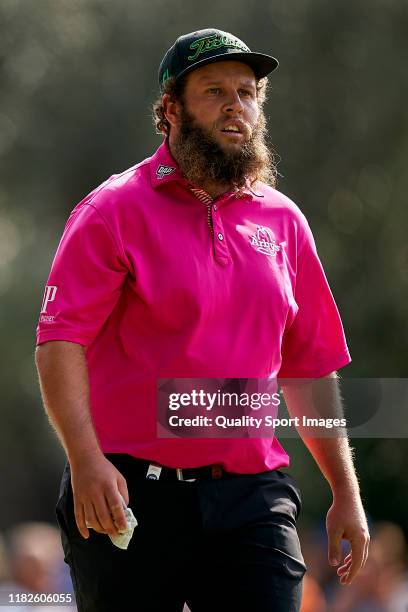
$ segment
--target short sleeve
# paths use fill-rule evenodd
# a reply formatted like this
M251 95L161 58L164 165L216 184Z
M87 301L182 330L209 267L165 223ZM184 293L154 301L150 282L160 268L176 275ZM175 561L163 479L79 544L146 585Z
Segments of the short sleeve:
M37 331L37 345L52 340L63 340L77 343L87 346L92 342L108 318L119 298L128 270L118 244L111 230L97 209L88 204L73 210L69 219L56 253L45 289Z
M351 361L340 316L320 260L318 256L314 239L310 228L305 219L305 229L304 240L299 250L297 261L296 282L294 296L298 308L297 313L290 326L284 332L281 349L282 361L280 370L278 374L278 378L315 378L324 376L346 365Z

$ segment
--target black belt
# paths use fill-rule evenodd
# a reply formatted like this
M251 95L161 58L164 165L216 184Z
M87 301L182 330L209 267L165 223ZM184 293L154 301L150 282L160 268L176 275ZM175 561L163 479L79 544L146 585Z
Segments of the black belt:
M219 479L234 476L233 473L225 471L223 467L219 464L214 464L193 468L172 468L161 465L153 461L138 458L128 455L107 453L106 456L119 469L126 466L130 471L137 470L138 476L153 480L182 480L186 481Z
M146 469L146 478L155 480L157 479L180 480L186 481L203 480L208 480L225 478L229 473L225 472L221 465L217 464L208 465L194 468L172 468L158 464L154 462L144 461Z
M173 480L218 480L221 478L226 478L233 475L228 472L226 472L222 466L217 463L210 465L205 465L195 468L170 468L165 466L161 466L160 478L167 478ZM147 462L148 464L146 478L150 478L154 471L152 470L152 466L156 467L157 464ZM150 474L147 473L150 469Z

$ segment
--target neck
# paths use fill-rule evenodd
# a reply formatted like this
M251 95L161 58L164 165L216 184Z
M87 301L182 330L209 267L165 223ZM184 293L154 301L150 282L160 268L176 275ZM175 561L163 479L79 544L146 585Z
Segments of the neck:
M232 190L232 185L217 183L210 183L208 182L201 185L196 185L205 191L213 198L215 198L222 194Z

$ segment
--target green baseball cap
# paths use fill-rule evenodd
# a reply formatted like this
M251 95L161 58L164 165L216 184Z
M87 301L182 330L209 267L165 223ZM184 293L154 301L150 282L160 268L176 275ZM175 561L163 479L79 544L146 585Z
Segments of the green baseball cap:
M277 68L279 64L278 60L267 54L252 52L244 42L231 34L214 28L196 31L179 37L166 53L159 67L159 83L161 87L171 77L177 79L191 71L206 64L219 61L232 60L243 62L252 68L257 79L262 78Z

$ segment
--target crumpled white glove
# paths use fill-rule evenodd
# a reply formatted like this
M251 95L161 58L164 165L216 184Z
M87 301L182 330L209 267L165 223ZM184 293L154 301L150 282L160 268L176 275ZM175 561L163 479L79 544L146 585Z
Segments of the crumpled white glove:
M127 507L122 497L123 506L127 524L127 529L119 531L119 535L113 536L108 534L113 544L121 549L126 550L133 535L134 530L138 523L130 507Z
M127 526L125 530L120 530L118 535L114 536L108 535L114 545L121 549L126 550L133 535L134 530L138 523L130 507L126 507L126 503L121 495L121 499L127 523ZM87 528L93 528L87 524Z

